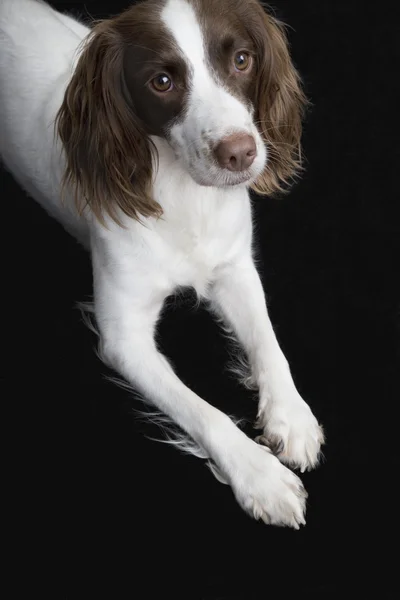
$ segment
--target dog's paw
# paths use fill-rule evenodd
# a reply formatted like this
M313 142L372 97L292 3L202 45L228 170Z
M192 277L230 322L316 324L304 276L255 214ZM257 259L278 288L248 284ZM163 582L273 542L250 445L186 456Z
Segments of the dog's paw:
M234 454L230 457L228 469L224 473L222 479L229 483L239 504L246 512L257 520L261 519L267 524L292 527L299 530L300 525L305 525L305 514L307 494L300 479L280 462L267 448L257 444L247 438L245 442L236 447Z
M259 443L264 444L270 448L282 462L294 468L299 468L302 472L313 469L319 464L321 453L321 447L324 442L324 434L322 428L317 421L310 408L296 392L293 398L278 401L273 399L266 408L260 408L256 427L263 430L263 434L256 439Z

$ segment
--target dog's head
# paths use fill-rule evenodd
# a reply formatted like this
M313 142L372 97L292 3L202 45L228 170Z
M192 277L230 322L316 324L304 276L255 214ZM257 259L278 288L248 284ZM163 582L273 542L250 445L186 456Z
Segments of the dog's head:
M67 163L65 182L73 185L77 198L83 198L101 221L105 212L116 219L119 209L134 218L161 214L161 208L152 196L152 171L156 166L155 149L150 136L163 137L195 181L202 185L222 187L246 184L261 194L271 194L289 182L299 167L302 112L306 102L297 73L291 61L283 27L265 12L257 0L147 0L132 7L117 17L98 23L86 41L57 118L58 131L66 153Z

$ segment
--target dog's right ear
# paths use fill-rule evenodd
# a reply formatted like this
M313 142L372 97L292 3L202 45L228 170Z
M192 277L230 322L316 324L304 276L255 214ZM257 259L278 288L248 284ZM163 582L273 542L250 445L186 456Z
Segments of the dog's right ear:
M160 205L152 199L152 170L155 148L136 117L124 87L123 63L125 46L122 37L111 19L97 24L85 42L74 73L68 86L56 120L56 127L66 155L66 166L62 186L71 188L80 214L87 205L103 225L106 214L120 224L121 212L139 221L140 217L158 216L162 213Z

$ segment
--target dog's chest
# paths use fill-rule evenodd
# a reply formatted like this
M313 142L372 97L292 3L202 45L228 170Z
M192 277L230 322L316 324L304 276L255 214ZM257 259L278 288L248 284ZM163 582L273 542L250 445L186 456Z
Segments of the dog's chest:
M248 241L251 231L250 208L246 190L228 191L194 187L181 190L176 189L176 194L170 203L164 201L164 216L154 227L159 246L157 254L162 257L163 267L168 273L175 286L193 286L200 294L204 293L213 276L213 272L219 265L232 259Z
M247 190L243 188L216 188L199 186L172 160L168 165L161 155L160 167L155 178L153 192L163 211L162 217L157 219L152 217L141 223L122 217L123 229L110 222L107 228L96 228L93 242L100 257L99 261L117 276L132 278L134 285L165 296L178 287L189 286L195 288L199 295L204 295L216 275L217 269L223 264L238 260L250 250L252 231L250 202Z

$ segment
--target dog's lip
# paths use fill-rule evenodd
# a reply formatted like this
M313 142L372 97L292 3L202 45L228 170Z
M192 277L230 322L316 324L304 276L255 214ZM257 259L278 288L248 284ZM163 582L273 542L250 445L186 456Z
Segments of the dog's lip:
M221 182L215 181L202 179L197 181L201 186L205 187L228 188L232 188L236 186L242 185L246 183L251 183L255 177L248 175L235 180Z
M244 183L248 183L254 180L254 175L250 173L244 171L242 175L238 174L231 180L229 180L223 183L220 187L234 187L238 185L243 185Z
M231 188L245 184L251 185L257 178L259 174L252 169L248 169L240 172L232 172L227 169L218 168L218 174L214 173L212 174L198 173L192 165L189 171L191 176L197 184L204 187ZM217 166L213 163L214 168Z
M251 175L247 175L242 177L235 181L227 182L227 184L229 187L233 187L237 185L242 185L240 184L246 183L252 180L252 176Z

